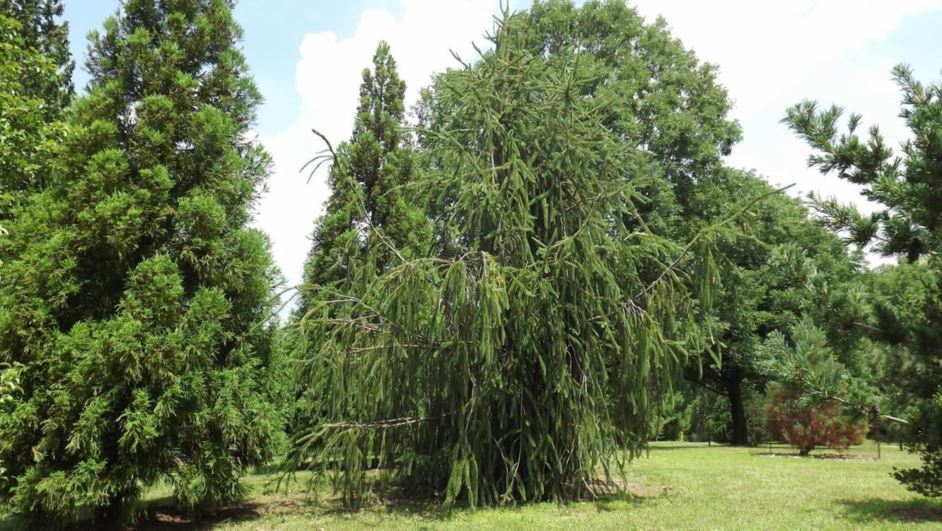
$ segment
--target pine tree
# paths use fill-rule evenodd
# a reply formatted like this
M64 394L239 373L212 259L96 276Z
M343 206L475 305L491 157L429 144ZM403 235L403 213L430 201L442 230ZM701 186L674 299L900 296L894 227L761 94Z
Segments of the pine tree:
M838 134L839 122L844 110L836 106L821 110L815 102L805 101L789 109L784 121L815 150L808 162L825 174L834 173L840 178L862 186L864 196L879 208L867 216L832 199L812 197L812 201L831 229L845 235L849 243L872 248L883 255L900 257L912 262L924 260L933 278L931 284L922 287L924 298L922 308L917 312L893 311L905 305L898 294L888 294L889 307L877 308L876 339L907 347L919 377L907 379L906 393L911 399L908 442L910 449L922 453L924 468L900 471L894 474L910 488L927 496L942 496L942 385L942 375L938 345L942 344L942 301L938 296L942 283L942 134L942 84L925 85L915 79L909 67L901 65L894 69L894 77L902 91L902 116L912 135L898 154L888 147L877 126L871 127L865 140L856 132L863 118L856 113L849 116L847 134Z
M99 521L113 522L132 516L142 489L160 480L169 482L180 505L198 510L242 495L239 478L246 466L268 459L282 427L266 380L274 360L270 344L271 288L274 272L265 236L247 227L251 208L271 162L266 152L247 135L260 99L238 47L241 34L227 0L127 0L118 17L106 20L103 33L91 36L89 95L74 102L66 138L53 166L60 173L48 189L35 195L13 222L9 236L0 242L4 256L14 256L0 267L0 362L23 364L19 394L0 411L0 463L11 477L1 494L10 510L42 522L79 520L91 509Z
M852 377L848 368L839 361L835 353L830 347L826 333L815 325L808 315L788 327L788 336L778 331L771 333L758 353L760 369L773 379L768 388L769 401L767 411L770 432L778 440L785 440L798 449L800 455L807 455L817 446L825 446L843 451L862 442L868 429L868 411L857 409L854 404L871 402L866 397L873 394L865 383Z
M628 177L652 171L647 153L605 125L611 99L584 96L611 72L571 58L548 57L529 48L527 16L506 14L491 39L494 48L475 64L441 75L425 96L422 140L424 167L417 187L434 190L430 210L436 222L436 251L393 264L362 285L361 292L323 301L319 323L328 334L312 361L323 383L320 418L296 437L292 465L310 464L333 479L347 504L357 504L368 487L367 470L378 468L410 487L445 493L447 505L461 498L472 505L548 499L564 500L615 487L615 482L596 480L599 469L610 479L624 461L643 449L662 390L669 386L688 347L695 349L701 336L689 291L701 288L704 298L715 274L709 263L709 237L704 232L682 250L664 237L631 228L625 223L643 197ZM691 287L680 270L700 267ZM348 164L339 149L335 168Z

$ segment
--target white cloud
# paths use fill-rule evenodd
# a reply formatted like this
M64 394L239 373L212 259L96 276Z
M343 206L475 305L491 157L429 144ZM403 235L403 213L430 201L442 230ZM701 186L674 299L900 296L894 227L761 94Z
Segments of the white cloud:
M942 0L798 0L774 2L757 2L753 0L729 0L717 2L703 2L676 0L638 0L635 4L648 19L663 15L676 36L701 59L720 66L719 79L727 88L735 104L733 115L744 127L744 141L734 149L730 162L734 165L758 170L776 184L796 183L793 193L815 191L854 203L866 210L871 207L859 195L856 187L805 167L809 149L780 123L787 107L805 98L818 100L823 104L837 103L852 111L862 113L867 124L878 124L893 145L904 139L905 131L899 119L899 92L890 79L890 69L896 62L905 61L906 57L862 57L853 53L866 44L886 38L907 17L942 8Z
M693 0L636 0L635 5L649 21L662 14L677 37L700 58L720 66L719 78L736 104L732 114L743 125L744 141L735 147L728 161L732 165L756 170L776 185L796 184L789 193L804 195L811 191L857 205L865 213L875 208L862 197L857 186L806 167L810 149L780 122L788 106L807 98L828 105L835 103L864 116L865 125L878 124L892 147L906 139L905 126L899 118L899 91L890 78L891 66L908 58L861 54L861 50L888 37L908 17L942 9L941 0L801 0L779 1L729 0L714 2L700 2ZM886 262L878 257L870 256L871 262Z
M787 106L805 98L838 103L863 114L868 123L879 123L891 141L900 141L905 133L898 119L898 93L889 78L890 66L906 57L863 57L854 54L865 45L886 37L907 17L942 8L942 0L786 0L778 1L732 0L709 2L694 0L638 0L633 3L648 20L662 13L677 36L702 59L720 65L720 78L737 104L732 115L743 123L745 140L735 148L729 163L758 170L776 184L796 183L795 192L817 191L865 206L854 186L805 168L808 148L779 122ZM408 88L407 103L414 102L418 89L428 84L431 74L455 64L448 50L453 49L464 57L474 57L470 42L482 42L482 34L492 26L492 14L498 10L498 0L401 0L401 18L380 10L363 11L353 37L340 39L333 33L308 34L301 43L295 81L303 103L298 120L286 130L262 139L276 161L276 169L269 181L270 191L260 205L256 224L272 235L275 258L291 284L300 281L303 261L310 247L309 235L327 194L324 170L308 182L297 170L323 146L309 130L318 127L335 145L350 135L362 69L368 66L378 41L388 40Z
M272 236L274 256L291 285L300 282L304 259L310 248L309 235L327 197L326 174L323 168L308 183L298 170L324 146L309 130L317 127L335 146L351 134L362 70L370 65L372 56L379 41L386 39L398 64L400 75L408 85L407 104L414 102L419 89L427 85L432 74L456 64L449 51L453 49L465 58L473 54L472 41L481 42L481 35L491 27L492 15L497 9L498 0L402 0L402 16L398 19L386 11L368 10L361 14L357 28L350 38L340 39L332 32L307 34L300 46L300 59L296 68L296 86L302 100L302 109L296 122L285 130L261 139L275 160L275 170L268 182L269 190L259 206L255 224Z
M871 40L886 37L905 17L942 6L938 0L794 0L773 2L748 0L729 0L714 2L700 2L688 0L638 0L634 3L649 20L661 14L686 46L695 50L700 58L721 65L721 79L730 89L740 113L749 114L763 109L778 96L790 93L812 84L834 64L838 64L847 52Z

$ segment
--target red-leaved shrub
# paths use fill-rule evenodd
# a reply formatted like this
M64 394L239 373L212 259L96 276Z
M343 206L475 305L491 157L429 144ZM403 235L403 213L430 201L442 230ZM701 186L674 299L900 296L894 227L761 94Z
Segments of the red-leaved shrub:
M798 395L794 390L779 386L769 391L768 426L773 438L787 442L799 449L799 455L807 455L818 446L824 446L843 451L853 445L861 444L869 427L866 419L851 419L844 414L839 403L833 400L822 403L806 405L801 403Z

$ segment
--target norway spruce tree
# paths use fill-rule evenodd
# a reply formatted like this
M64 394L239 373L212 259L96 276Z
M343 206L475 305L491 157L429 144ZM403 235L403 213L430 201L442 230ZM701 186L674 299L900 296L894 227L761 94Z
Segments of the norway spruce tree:
M425 127L420 131L423 166L417 187L432 191L429 211L435 222L435 252L396 260L353 294L342 294L323 300L321 323L328 334L313 360L324 384L319 418L295 439L294 461L330 475L347 503L357 503L368 488L367 471L374 469L412 489L442 493L448 505L462 499L471 505L570 499L618 487L612 480L624 459L643 449L659 400L691 347L703 338L689 292L703 288L703 298L712 281L708 232L683 247L644 228L636 206L644 200L633 176L656 172L648 153L607 125L612 98L585 96L612 73L590 61L551 57L530 47L527 15L504 15L480 61L439 76L424 101ZM349 163L338 149L334 171Z
M127 0L118 16L105 21L104 32L91 36L89 94L75 102L66 137L54 163L60 176L16 217L1 245L8 260L0 268L0 362L23 364L17 395L0 408L0 464L11 478L0 493L8 510L42 521L69 521L93 515L99 520L113 522L131 515L143 488L161 479L169 483L179 504L200 510L242 495L239 479L246 466L268 459L281 425L265 380L272 358L268 326L273 269L265 236L247 227L251 208L270 165L269 157L248 134L260 99L238 47L241 32L232 17L232 4L225 0Z

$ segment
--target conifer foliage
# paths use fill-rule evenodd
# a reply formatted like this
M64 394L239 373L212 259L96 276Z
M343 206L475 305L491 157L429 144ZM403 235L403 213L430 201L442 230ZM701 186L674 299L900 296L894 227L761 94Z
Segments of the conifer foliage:
M40 114L48 121L56 117L68 106L74 95L74 89L71 77L74 69L74 64L69 49L68 24L62 20L63 12L62 0L0 0L0 13L18 23L18 33L24 46L35 51L39 55L52 67L44 72L34 70L21 78L25 92L42 100L43 104Z
M394 262L391 248L411 257L428 238L424 211L409 200L409 186L413 177L413 155L404 126L406 84L399 78L388 44L381 42L373 56L373 68L364 70L355 122L351 140L339 145L329 177L330 197L313 235L313 246L305 267L305 287L302 291L301 314L313 307L312 297L317 297L317 287L343 288L344 281L355 276L358 267L370 267L380 272ZM377 240L385 241L381 247Z
M0 226L3 219L11 217L16 206L21 203L29 192L43 188L52 179L47 164L50 153L62 132L61 124L55 124L72 95L71 74L72 65L66 35L67 26L57 20L63 9L59 0L0 0L0 110L0 192Z
M906 347L916 368L915 375L908 375L903 387L910 400L910 426L907 443L911 449L923 454L923 468L898 471L896 476L911 489L928 496L942 496L942 368L939 346L942 342L942 303L937 295L942 287L942 126L942 83L925 84L917 80L908 66L900 65L892 73L902 93L902 116L911 134L898 153L889 147L877 126L871 127L865 139L856 132L863 120L860 114L851 114L847 121L848 133L839 134L839 122L844 110L835 105L821 110L816 102L805 101L789 109L784 121L814 149L808 163L826 174L832 174L863 187L863 193L878 209L868 216L833 199L814 197L815 206L832 229L845 235L850 243L867 246L887 256L898 256L913 262L923 259L933 279L921 289L925 301L914 317L905 315L900 293L889 294L890 304L877 304L876 339Z
M424 210L417 205L414 196L414 155L404 123L406 85L399 77L388 44L381 42L377 48L370 68L363 70L358 106L351 138L338 146L336 153L329 149L311 162L318 164L332 162L327 183L331 191L324 214L318 219L313 236L313 245L306 263L299 307L296 313L297 334L289 336L300 360L298 412L302 415L296 428L301 430L311 422L308 409L313 407L317 418L319 397L325 390L320 382L328 374L320 369L316 355L334 324L331 320L336 314L332 300L342 297L357 297L375 276L428 248L430 234Z
M99 520L113 522L133 515L133 506L142 489L160 479L168 481L182 506L202 509L242 495L238 479L246 466L269 458L281 424L266 382L273 359L268 326L273 271L266 237L246 227L257 191L269 168L269 156L247 134L260 98L237 46L241 35L227 0L128 0L91 40L89 95L75 101L66 138L54 161L62 178L30 200L0 243L8 259L0 268L0 363L22 364L17 393L0 408L0 464L10 477L0 493L9 510L40 520L74 521L90 509Z
M526 46L524 16L506 14L490 40L494 48L473 65L439 76L425 104L431 118L420 133L425 163L417 187L434 191L429 209L436 223L434 252L396 261L362 284L360 290L323 297L316 321L328 336L309 361L320 375L318 417L297 432L291 465L310 465L332 477L347 503L357 504L367 488L367 471L376 468L409 486L443 493L447 505L461 499L472 505L580 497L612 486L596 480L599 469L614 475L626 450L632 455L644 445L660 393L683 361L685 341L703 336L692 332L695 316L681 270L689 265L678 246L653 234L629 228L623 220L636 218L640 194L630 177L648 171L647 154L604 125L610 99L582 97L607 71L583 67L578 61L551 61ZM696 250L704 290L710 286L709 237L700 237L686 248ZM339 149L333 176L350 163Z

